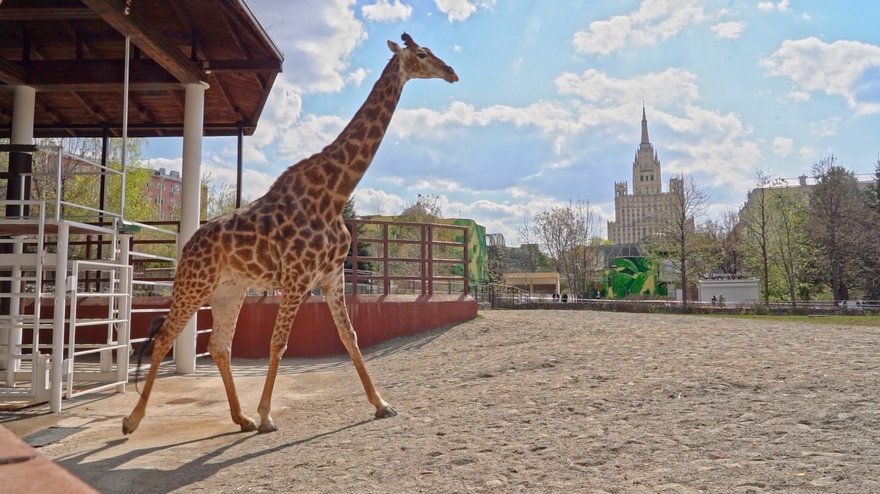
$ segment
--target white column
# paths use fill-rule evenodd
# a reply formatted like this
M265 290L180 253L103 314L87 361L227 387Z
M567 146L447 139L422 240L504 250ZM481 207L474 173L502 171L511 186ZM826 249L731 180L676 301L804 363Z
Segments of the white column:
M16 86L14 90L13 113L10 144L33 144L35 101L36 90L28 86ZM22 342L22 331L20 327L0 328L0 354L7 353L18 353L18 349ZM19 311L19 300L18 296L11 296L9 306L10 321L16 321ZM12 366L5 360L0 360L0 369L7 369L11 372L17 370L19 361L15 361ZM18 292L18 283L13 281L12 293Z
M200 205L200 187L204 109L204 97L207 84L201 83L186 84L185 108L183 138L181 186L181 211L180 232L178 238L178 260L182 253L183 247L186 242L199 227ZM184 374L195 372L196 364L196 317L194 316L177 339L175 355L176 372Z
M13 117L11 133L11 144L33 144L34 124L35 98L36 90L28 86L15 86L14 91Z

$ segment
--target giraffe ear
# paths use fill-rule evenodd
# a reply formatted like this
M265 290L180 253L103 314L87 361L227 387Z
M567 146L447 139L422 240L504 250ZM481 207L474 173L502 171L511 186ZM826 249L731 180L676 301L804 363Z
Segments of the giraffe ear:
M387 43L389 48L392 52L396 54L400 52L401 51L401 47L396 43L388 39Z

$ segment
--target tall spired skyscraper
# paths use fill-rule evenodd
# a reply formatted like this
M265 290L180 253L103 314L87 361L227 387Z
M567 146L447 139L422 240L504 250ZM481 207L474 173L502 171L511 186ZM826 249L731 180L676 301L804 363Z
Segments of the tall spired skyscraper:
M607 223L609 241L616 245L639 243L644 238L654 233L658 219L663 212L669 210L669 205L673 197L670 193L661 191L661 166L658 154L649 140L646 112L644 106L641 124L641 141L636 151L632 169L633 193L629 195L627 182L615 182L615 220ZM669 190L678 190L681 186L681 179L670 179Z

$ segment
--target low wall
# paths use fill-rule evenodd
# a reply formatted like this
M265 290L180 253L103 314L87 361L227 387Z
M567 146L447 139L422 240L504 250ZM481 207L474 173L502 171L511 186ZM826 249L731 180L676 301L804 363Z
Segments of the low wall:
M346 300L350 316L358 337L359 347L365 348L397 337L410 335L474 319L477 314L477 303L472 297L457 295L360 295ZM327 305L321 296L311 296L300 306L292 328L285 357L316 357L342 354L346 352L340 340ZM248 358L264 358L268 356L269 344L280 302L280 296L247 297L241 310L233 343L233 357ZM78 317L94 317L106 313L106 306L103 300L86 298L77 307ZM149 323L158 314L136 313L132 315L131 338L146 337ZM134 309L160 309L169 307L170 299L161 297L137 297L132 300ZM95 327L89 331L78 330L77 343L98 343L107 329ZM209 310L202 310L198 317L198 329L210 328L213 322ZM206 351L209 334L198 336L197 349L199 353ZM52 306L50 302L42 306L42 314L52 314ZM49 344L51 335L41 337L41 344Z

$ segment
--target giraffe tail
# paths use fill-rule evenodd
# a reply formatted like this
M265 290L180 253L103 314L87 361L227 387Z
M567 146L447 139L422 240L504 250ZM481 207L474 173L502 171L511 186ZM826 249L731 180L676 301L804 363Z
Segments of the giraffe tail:
M147 349L152 347L153 341L155 337L162 328L166 318L163 316L158 316L150 323L147 341L143 343L138 353L137 364L135 372L135 386L136 390L140 395L140 392L137 387L142 359Z

